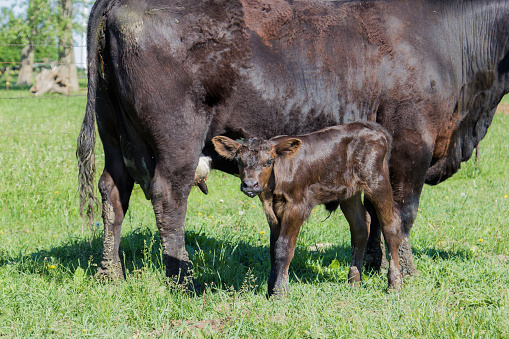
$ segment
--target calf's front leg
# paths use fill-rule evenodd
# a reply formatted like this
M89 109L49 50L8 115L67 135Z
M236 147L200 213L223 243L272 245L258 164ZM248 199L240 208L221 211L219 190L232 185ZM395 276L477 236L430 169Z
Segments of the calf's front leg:
M270 249L271 269L268 284L268 296L277 295L287 295L289 289L288 284L288 268L293 257L298 234L305 218L299 210L294 208L286 211L284 216L276 218L281 222L272 224L271 223Z

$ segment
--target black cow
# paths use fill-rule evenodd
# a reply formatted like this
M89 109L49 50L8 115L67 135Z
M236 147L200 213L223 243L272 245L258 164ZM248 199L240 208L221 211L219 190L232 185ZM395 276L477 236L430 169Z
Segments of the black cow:
M87 108L78 143L82 211L92 218L96 199L93 194L95 117L104 147L105 167L99 182L105 231L103 255L99 273L112 277L123 276L119 254L121 225L135 181L152 201L161 238L167 276L183 278L190 273L191 265L185 248L184 227L188 196L201 151L213 159L213 167L231 173L239 172L234 162L219 159L211 143L212 136L223 135L235 139L256 136L267 139L280 134L299 135L328 126L360 120L377 121L394 137L390 170L395 205L403 224L403 239L400 263L403 273L414 273L409 236L416 215L423 183L437 184L454 174L486 133L499 102L509 88L509 0L374 0L370 1L208 0L165 1L157 0L98 0L91 11L87 38L89 79ZM366 199L365 204L372 217L371 233L365 258L368 264L378 267L382 258L379 224L372 204Z

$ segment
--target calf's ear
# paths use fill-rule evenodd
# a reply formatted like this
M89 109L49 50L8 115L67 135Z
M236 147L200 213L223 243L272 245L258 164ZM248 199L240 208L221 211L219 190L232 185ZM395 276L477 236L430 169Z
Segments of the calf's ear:
M227 137L223 136L217 136L212 139L212 141L215 149L218 154L223 157L230 160L233 160L238 149L241 145L241 144Z
M290 158L294 156L296 154L300 147L302 143L300 139L292 138L282 141L276 145L275 146L275 151L277 156L282 157Z

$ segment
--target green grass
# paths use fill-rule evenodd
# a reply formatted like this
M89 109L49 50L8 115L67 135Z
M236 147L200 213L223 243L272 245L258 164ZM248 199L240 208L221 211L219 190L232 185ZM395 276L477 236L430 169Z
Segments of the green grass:
M78 208L75 142L84 112L86 98L52 95L33 99L25 89L0 90L0 331L0 337L169 337L342 338L509 338L509 115L497 115L481 147L480 163L469 162L451 179L435 187L425 186L412 235L412 242L416 265L422 274L404 281L404 290L398 294L386 292L385 274L365 274L362 286L356 291L346 284L350 249L348 225L339 212L325 221L328 212L318 207L302 229L290 271L290 293L287 299L267 300L265 296L269 265L269 231L259 201L248 198L238 191L239 179L214 171L209 180L210 195L206 196L196 189L191 192L186 223L186 245L194 264L197 279L207 287L205 295L194 297L165 282L160 243L151 206L139 188L135 188L123 229L122 246L127 276L126 282L105 283L94 278L101 253L102 231L99 226L89 246L90 233L79 216ZM308 251L309 246L328 242L334 245L321 252ZM97 145L98 168L102 169L102 149ZM27 97L23 99L4 99L11 97Z

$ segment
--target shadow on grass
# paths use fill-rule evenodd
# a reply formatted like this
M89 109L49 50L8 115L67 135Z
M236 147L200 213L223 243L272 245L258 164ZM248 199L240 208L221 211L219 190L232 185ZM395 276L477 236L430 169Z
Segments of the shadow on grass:
M270 269L269 250L268 246L256 246L240 240L229 242L209 237L205 234L188 231L186 235L186 247L194 266L195 276L200 283L221 288L243 289L247 283L264 293ZM102 246L102 234L97 234L90 245L88 241L81 239L71 239L65 244L46 250L42 250L23 256L7 258L0 258L0 265L15 265L18 270L33 274L44 274L50 265L55 264L63 267L64 277L66 271L71 276L79 266L91 277L95 274L101 258ZM341 245L327 248L320 251L309 251L305 248L297 246L295 255L290 266L290 283L345 282L350 261L350 246ZM142 268L147 268L164 274L165 269L163 264L161 243L158 233L146 228L139 228L122 237L122 253L125 271L127 275ZM466 260L472 256L468 251L444 251L431 249L429 250L413 251L415 256L428 256L433 259L451 260L455 259ZM369 275L379 272L364 272Z
M186 234L186 247L194 266L195 276L200 283L218 287L240 289L246 283L246 279L265 290L270 268L269 247L253 245L240 240L231 242L213 238L201 233L189 231ZM102 232L97 232L90 245L88 241L83 239L71 239L59 246L41 250L22 256L0 258L0 265L14 265L16 269L27 273L44 275L50 265L56 265L62 268L63 275L71 276L78 267L82 268L88 276L93 276L96 272L101 259L102 247ZM145 267L163 273L165 269L162 258L162 249L158 232L154 232L148 228L138 228L123 236L121 248L125 272L128 276L132 272ZM309 252L304 248L297 247L294 258L290 267L290 282L294 281L311 282L337 280L324 273L324 269L335 259L341 270L349 265L349 247L338 246L328 248L319 252Z
M440 259L443 260L468 260L472 259L473 255L471 251L467 250L458 250L452 251L448 250L432 249L417 250L413 249L413 253L415 257L422 256L427 256L434 260Z

